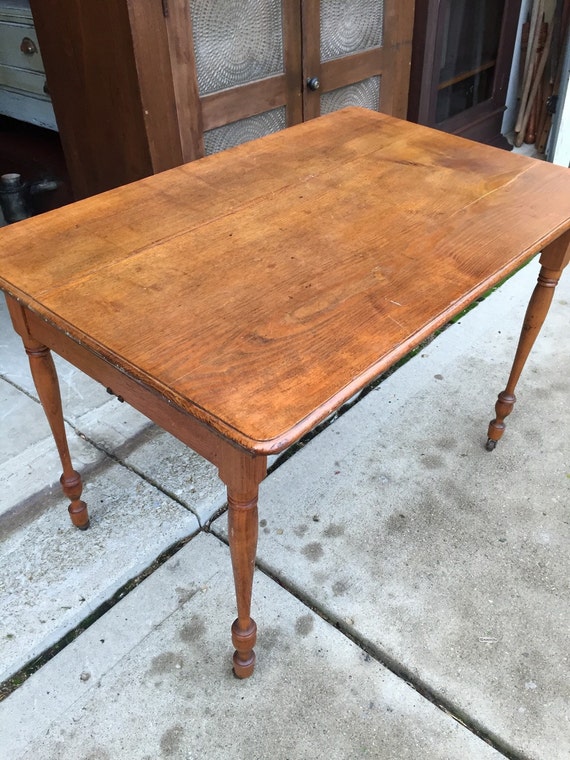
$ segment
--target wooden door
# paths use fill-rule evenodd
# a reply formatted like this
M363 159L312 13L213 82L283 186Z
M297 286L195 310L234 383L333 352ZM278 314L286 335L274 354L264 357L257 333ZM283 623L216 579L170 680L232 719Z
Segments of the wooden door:
M358 105L405 118L407 109L409 70L411 55L414 3L401 0L302 0L303 65L303 110L304 120L351 105Z
M167 22L178 107L181 136L186 160L209 154L302 121L300 0L170 0ZM191 59L195 65L187 65Z
M182 143L185 161L208 154L349 105L358 105L406 117L414 0L169 0L167 21Z

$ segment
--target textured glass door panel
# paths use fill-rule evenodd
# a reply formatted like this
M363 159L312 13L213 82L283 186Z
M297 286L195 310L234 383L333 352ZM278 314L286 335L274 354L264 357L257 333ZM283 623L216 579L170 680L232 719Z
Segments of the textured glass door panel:
M282 0L189 0L191 12L199 93L203 95L261 79L284 72L282 20Z
M206 155L218 152L280 130L286 128L286 111L284 107L275 109L204 132L204 145Z
M350 106L359 106L374 110L378 110L380 101L380 76L375 76L359 82L330 91L321 95L320 108L322 114L326 114Z
M180 0L186 12L187 33L194 55L191 61L182 60L181 67L191 81L193 97L187 96L177 108L183 124L188 124L189 141L194 141L196 155L210 154L312 118L324 113L352 104L404 116L407 103L407 72L409 67L414 0ZM191 88L181 86L182 93ZM180 38L173 35L175 44Z
M383 37L384 5L383 0L321 0L320 5L320 44L321 61L327 61L382 45Z
M303 52L303 115L306 120L346 105L356 104L402 117L406 116L414 9L414 0L302 0Z

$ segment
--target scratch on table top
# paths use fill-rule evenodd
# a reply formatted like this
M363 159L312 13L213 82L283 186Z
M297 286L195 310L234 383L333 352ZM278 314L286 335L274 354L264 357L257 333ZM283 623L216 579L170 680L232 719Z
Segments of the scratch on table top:
M470 207L479 203L487 197L499 191L504 191L507 187L520 179L522 175L535 168L535 164L530 164L503 184L497 186L480 195L465 205L457 209L456 211L449 215L448 219L450 219L458 214L466 211Z
M400 328L405 329L403 324L396 319L392 316L391 315L387 315L390 320L391 320L400 327Z

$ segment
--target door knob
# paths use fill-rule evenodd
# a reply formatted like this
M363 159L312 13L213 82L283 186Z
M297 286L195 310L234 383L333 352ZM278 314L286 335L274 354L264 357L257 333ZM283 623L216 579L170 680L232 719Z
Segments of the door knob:
M320 87L320 80L316 77L312 77L307 79L307 86L310 90L315 91L319 89Z

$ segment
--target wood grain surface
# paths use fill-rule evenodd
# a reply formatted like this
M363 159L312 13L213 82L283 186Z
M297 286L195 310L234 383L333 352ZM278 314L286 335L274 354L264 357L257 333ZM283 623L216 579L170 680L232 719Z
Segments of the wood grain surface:
M261 454L281 451L467 304L570 227L570 171L376 113L353 107L0 230L1 257L0 287L90 351L241 446Z

